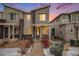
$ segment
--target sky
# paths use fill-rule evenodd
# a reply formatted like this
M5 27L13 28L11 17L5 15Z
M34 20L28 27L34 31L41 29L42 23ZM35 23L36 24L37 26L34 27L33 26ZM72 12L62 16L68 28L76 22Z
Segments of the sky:
M50 5L51 5L50 9L49 10L49 20L51 21L52 20L60 14L63 13L67 13L75 11L79 11L79 3L47 3L49 4L41 3L8 3L10 4L6 3L8 5L12 7L13 7L26 11L30 11L41 6ZM3 11L4 8L2 4L0 2L0 11Z

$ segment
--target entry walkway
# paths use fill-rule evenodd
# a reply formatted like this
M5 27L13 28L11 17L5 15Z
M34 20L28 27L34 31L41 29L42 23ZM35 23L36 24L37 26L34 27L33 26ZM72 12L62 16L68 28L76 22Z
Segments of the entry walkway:
M34 44L31 52L30 51L30 56L44 56L43 47L42 49L41 41L40 40L36 40L35 42L34 40Z

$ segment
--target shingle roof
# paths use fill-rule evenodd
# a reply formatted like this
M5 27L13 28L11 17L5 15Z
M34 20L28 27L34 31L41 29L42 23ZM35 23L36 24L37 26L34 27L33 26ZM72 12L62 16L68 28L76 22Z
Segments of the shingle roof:
M62 15L68 15L70 13L62 13L60 14L51 21L50 20L50 24L52 22Z
M46 5L48 6L44 6L31 10L34 11L41 10L42 9L50 7L50 5Z
M77 11L70 12L70 14L73 13L79 13L79 10Z
M0 11L0 13L3 13L3 11Z
M25 13L29 13L31 12L27 12L16 8L9 6L8 6L4 4L4 6L9 8L14 9L21 12ZM35 11L45 8L50 7L50 5L41 7L31 10L31 11Z
M52 22L62 15L67 14L78 13L79 13L79 10L76 11L75 11L68 13L62 13L60 14L51 21L50 20L50 24Z
M10 6L4 5L4 7L6 7L19 11L25 13L31 13L29 12L28 12L21 10L17 8L12 7Z

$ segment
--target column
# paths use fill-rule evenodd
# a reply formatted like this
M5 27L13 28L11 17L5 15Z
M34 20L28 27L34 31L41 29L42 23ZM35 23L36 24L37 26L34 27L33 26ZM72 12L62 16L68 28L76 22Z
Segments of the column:
M14 39L14 24L12 27L12 30L13 28L12 32L13 36L12 34L12 39Z
M49 40L51 40L51 27L49 25L48 29L49 27Z
M34 25L33 27L33 31L32 29L33 33L32 31L33 37L34 40L36 36L35 34L36 30Z
M32 27L32 39L34 39L34 37L33 26Z
M10 24L8 27L8 39L10 39Z
M41 25L40 28L40 37L42 40L42 30L43 30Z
M3 27L3 39L5 39L5 27Z
M35 38L34 38L36 41L36 27L35 25L34 30L35 34L34 32Z

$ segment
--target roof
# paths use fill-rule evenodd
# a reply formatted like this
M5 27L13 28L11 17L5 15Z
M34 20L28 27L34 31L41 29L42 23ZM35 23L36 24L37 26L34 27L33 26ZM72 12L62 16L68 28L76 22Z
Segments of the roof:
M79 11L72 11L74 12L70 12L70 14L75 13L79 13Z
M3 13L1 10L0 13Z
M51 6L49 5L41 7L31 10L33 11L42 10L40 9L48 8Z
M62 15L66 14L67 15L75 13L79 13L79 9L78 11L74 11L69 13L62 13L60 14L51 21L50 22L50 23L54 21L56 19Z
M70 15L67 13L62 13L60 14L51 21L50 22L50 23L57 19L58 18L62 15Z
M16 8L3 4L4 6L15 10L25 13L29 13L31 12L27 12ZM50 5L46 6L45 6L34 9L31 11L35 11L39 10L50 7Z
M19 11L25 13L29 13L31 12L26 12L22 10L9 6L5 5L3 6L6 7Z

